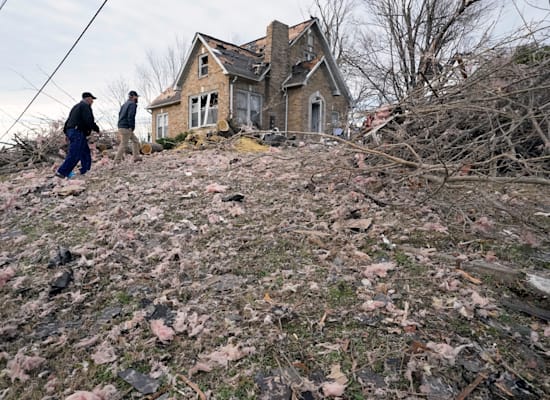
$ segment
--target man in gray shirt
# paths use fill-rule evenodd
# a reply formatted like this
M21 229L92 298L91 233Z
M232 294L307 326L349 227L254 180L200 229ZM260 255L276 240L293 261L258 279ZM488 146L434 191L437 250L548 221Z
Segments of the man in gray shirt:
M121 107L119 114L118 127L121 141L114 161L118 164L123 159L129 142L132 141L132 153L134 162L141 161L140 152L140 145L139 140L134 133L135 125L135 118L138 100L139 95L133 90L129 92L129 98Z

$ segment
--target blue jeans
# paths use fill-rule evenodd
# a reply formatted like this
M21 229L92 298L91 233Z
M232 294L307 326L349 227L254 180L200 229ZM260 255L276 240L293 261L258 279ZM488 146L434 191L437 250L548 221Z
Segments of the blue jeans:
M66 177L75 167L80 160L81 165L80 172L82 175L89 171L91 167L92 161L87 139L85 135L80 131L76 129L69 129L66 135L69 140L69 144L67 156L62 164L58 169L58 173Z

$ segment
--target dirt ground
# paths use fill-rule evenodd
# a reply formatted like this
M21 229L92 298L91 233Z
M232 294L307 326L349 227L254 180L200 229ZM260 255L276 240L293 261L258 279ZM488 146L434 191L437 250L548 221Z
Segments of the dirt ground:
M368 159L342 144L309 144L248 154L222 148L199 151L165 151L114 168L109 160L96 160L88 176L64 181L54 178L51 168L0 176L0 399L274 399L550 399L550 335L548 294L538 289L537 282L547 283L550 264L550 188L538 185L459 183L440 187L399 169L370 169Z

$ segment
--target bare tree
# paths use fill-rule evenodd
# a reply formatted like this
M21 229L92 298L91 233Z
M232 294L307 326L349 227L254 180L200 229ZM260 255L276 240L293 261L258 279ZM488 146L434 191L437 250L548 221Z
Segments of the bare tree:
M365 25L367 29L362 30L357 39L358 46L348 53L348 63L354 66L365 79L382 94L386 101L404 98L436 76L445 64L452 61L456 54L467 53L485 38L484 34L489 30L491 23L490 14L494 9L496 3L491 0L362 0L366 11Z
M156 50L148 50L146 53L146 58L145 62L137 67L137 75L138 89L146 102L150 102L167 88L173 84L183 63L187 47L183 38L176 38L174 44L167 47L164 51L160 53Z
M351 61L354 60L355 49L355 33L359 27L359 22L356 16L359 3L358 0L314 0L309 9L309 14L317 18L321 29L327 40L331 51L339 67L342 72L347 85L352 95L354 106L361 105L365 99L372 96L374 89Z
M101 119L98 123L104 129L116 130L118 118L118 111L121 105L127 100L129 90L133 89L137 90L140 95L140 104L145 106L150 103L153 99L168 87L172 85L180 68L183 63L186 50L183 38L176 38L174 44L165 48L163 52L155 50L146 50L144 63L137 66L136 71L135 78L122 75L108 83L105 91L102 96L101 106L98 107L98 113ZM143 125L141 130L148 130ZM148 118L146 124L149 126Z
M356 7L357 0L314 0L309 13L318 18L322 30L329 44L330 49L338 64L340 65L346 61L345 53L351 46L351 42L352 36L351 32L354 22L353 13Z

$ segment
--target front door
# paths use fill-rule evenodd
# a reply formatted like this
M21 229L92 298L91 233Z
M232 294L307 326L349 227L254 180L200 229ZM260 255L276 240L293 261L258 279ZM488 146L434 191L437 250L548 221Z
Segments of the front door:
M316 102L311 104L311 122L310 124L312 133L313 132L320 132L321 122L321 104L320 102Z
M309 122L309 128L311 132L322 132L324 127L323 128L324 115L323 117L324 109L324 102L322 97L318 91L310 96L309 101L309 115L310 119Z

